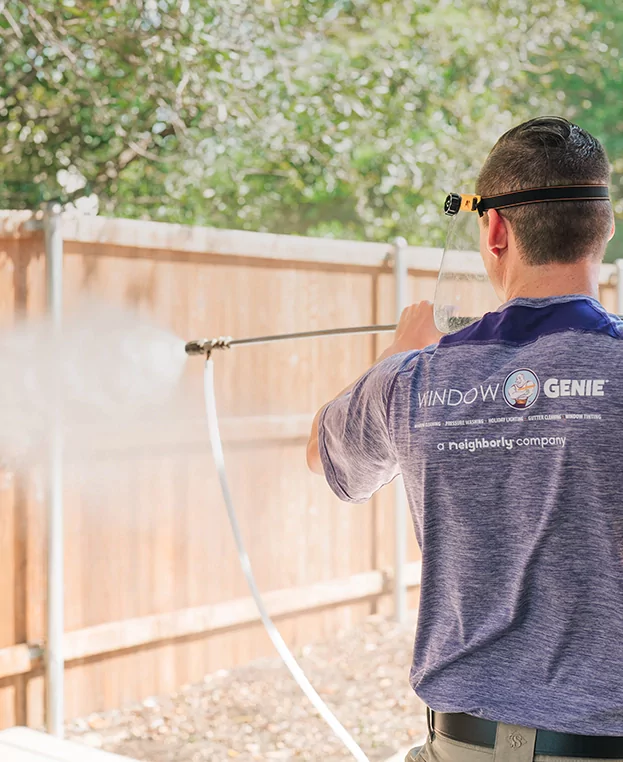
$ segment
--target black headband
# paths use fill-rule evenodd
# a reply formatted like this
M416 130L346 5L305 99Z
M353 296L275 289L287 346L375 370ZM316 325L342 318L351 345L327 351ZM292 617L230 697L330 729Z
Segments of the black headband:
M530 189L484 197L473 195L450 194L446 199L444 210L447 215L454 215L461 211L477 211L481 217L489 209L500 209L539 202L556 201L609 200L608 185L578 185L576 186L555 186Z

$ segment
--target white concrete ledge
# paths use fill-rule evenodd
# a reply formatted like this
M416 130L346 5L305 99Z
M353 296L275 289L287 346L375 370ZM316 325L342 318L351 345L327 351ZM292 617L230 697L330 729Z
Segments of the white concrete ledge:
M101 751L82 745L61 740L25 727L16 727L0 732L0 761L5 762L133 762L128 758Z

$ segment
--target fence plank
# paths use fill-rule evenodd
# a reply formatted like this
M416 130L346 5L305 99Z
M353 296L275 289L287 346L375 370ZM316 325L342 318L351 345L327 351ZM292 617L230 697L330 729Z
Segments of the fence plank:
M0 679L7 677L29 673L33 668L33 661L29 647L24 643L0 649Z

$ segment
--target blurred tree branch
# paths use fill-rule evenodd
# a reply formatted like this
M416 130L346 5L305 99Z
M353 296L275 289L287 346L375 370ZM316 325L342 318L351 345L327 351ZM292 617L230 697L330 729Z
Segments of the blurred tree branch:
M87 191L98 194L112 181L117 179L122 172L133 162L140 157L147 158L151 161L160 159L147 150L152 143L154 137L152 133L148 133L137 143L131 141L118 155L107 160L96 175ZM72 202L86 193L84 189L80 188L67 196L67 202ZM158 136L162 138L175 134L173 127L169 126Z

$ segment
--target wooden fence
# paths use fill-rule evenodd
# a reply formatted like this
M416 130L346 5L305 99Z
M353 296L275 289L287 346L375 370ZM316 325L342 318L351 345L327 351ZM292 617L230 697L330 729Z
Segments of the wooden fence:
M240 571L209 451L203 413L200 360L189 360L182 385L187 403L183 416L136 429L98 432L86 477L82 461L66 463L65 520L66 715L70 717L118 706L201 679L204 674L272 653ZM217 357L217 390L234 497L260 586L287 642L296 645L326 637L374 612L391 612L393 537L393 487L385 488L365 506L346 506L335 499L322 481L306 472L304 446L314 410L370 364L389 340L382 336L353 336L237 349ZM394 321L394 291L390 245L225 231L148 222L94 218L64 218L64 303L67 310L86 292L149 315L184 339L221 335L243 336ZM38 725L43 722L43 680L40 656L45 634L45 507L40 478L31 472L0 472L0 727L23 723ZM19 313L34 317L45 311L45 264L43 236L30 214L5 213L0 218L0 326L7 328ZM440 252L434 250L408 249L410 300L432 299ZM418 549L410 536L408 578L411 606L416 605L419 576ZM602 271L602 301L610 310L616 307L616 270L606 265Z

